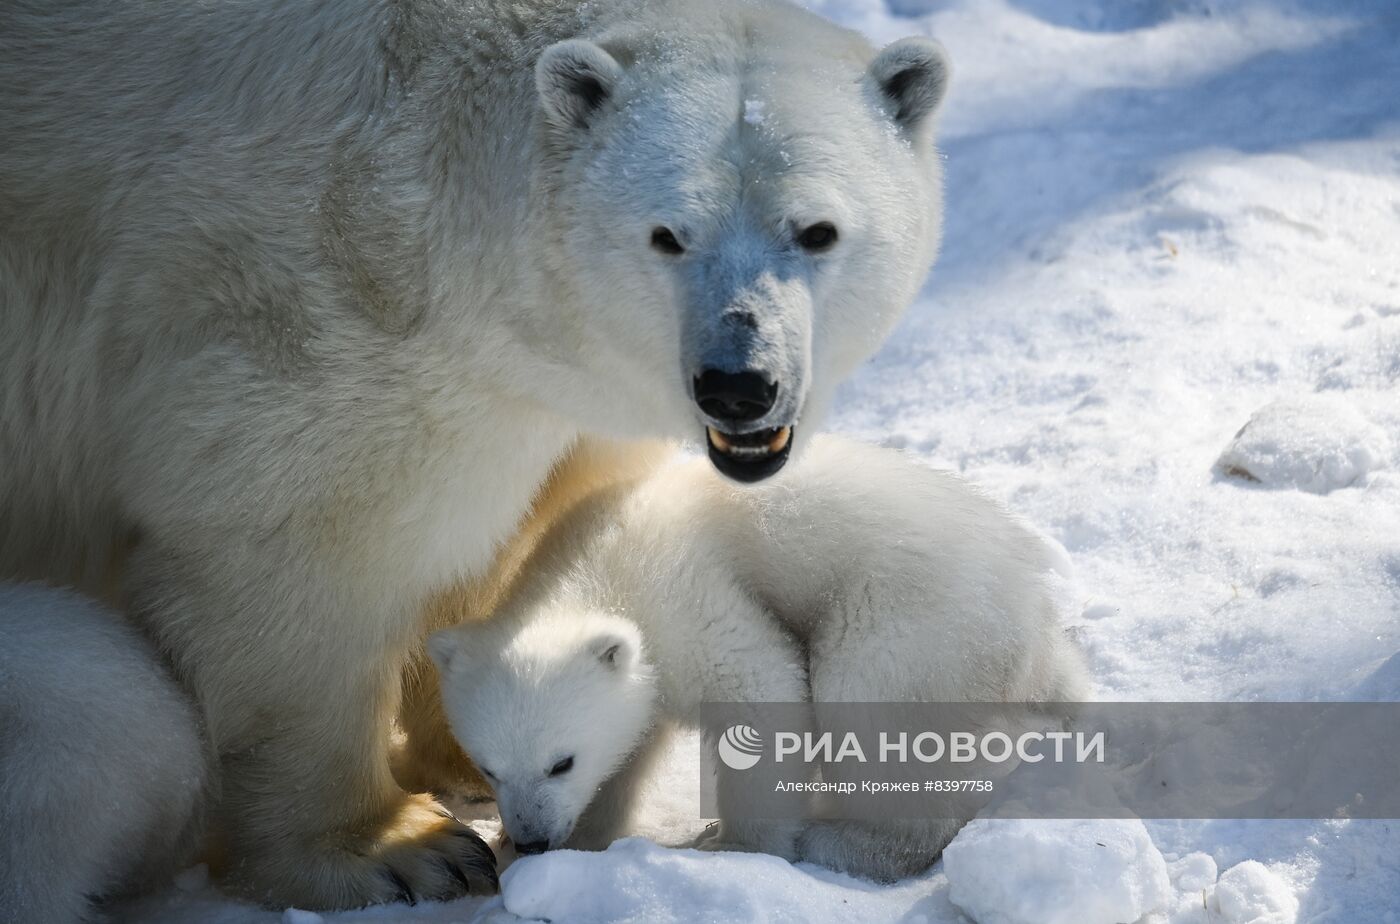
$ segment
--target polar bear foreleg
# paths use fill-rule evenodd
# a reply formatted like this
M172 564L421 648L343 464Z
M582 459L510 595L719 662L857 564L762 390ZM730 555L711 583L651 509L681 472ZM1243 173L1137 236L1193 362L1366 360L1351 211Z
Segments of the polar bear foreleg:
M257 547L257 558L226 542L218 551L203 551L196 536L177 551L152 545L139 549L129 566L133 606L171 655L202 706L218 758L222 792L217 814L228 864L221 872L228 888L264 904L328 909L356 907L398 899L443 898L495 889L494 860L485 844L426 795L407 795L394 783L388 763L389 731L398 697L401 665L417 614L399 617L392 596L351 575L327 573L310 553L289 543L277 556Z

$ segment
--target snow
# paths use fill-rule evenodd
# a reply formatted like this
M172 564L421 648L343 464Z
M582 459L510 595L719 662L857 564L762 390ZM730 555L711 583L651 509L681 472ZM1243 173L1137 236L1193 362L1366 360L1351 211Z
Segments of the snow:
M1206 890L1216 882L1218 874L1218 868L1214 860L1210 855L1202 853L1193 853L1184 857L1170 861L1167 867L1173 887L1179 891L1187 894Z
M1351 486L1364 476L1384 466L1392 453L1387 435L1358 412L1353 406L1335 395L1323 394L1276 400L1255 413L1235 437L1217 462L1217 469L1227 476L1240 477L1267 487L1292 488L1318 493Z
M1400 699L1400 163L1400 14L1390 0L813 0L807 5L882 42L915 32L937 37L951 53L955 75L941 134L948 171L946 245L937 270L888 346L844 388L830 426L965 473L1025 516L1066 549L1080 588L1073 619L1101 700ZM996 902L1004 915L1038 895L1067 895L1065 907L1156 908L1143 924L1242 924L1246 921L1400 922L1400 822L1324 821L1150 821L1096 864L1023 863L1063 822L1025 822L1003 828L1004 859L960 868L957 856L975 857L979 827L968 829L945 867L887 888L762 857L669 850L631 839L595 855L559 853L523 859L506 874L503 898L324 915L326 922L517 920L511 909L566 920L966 921L952 902ZM674 845L697 835L695 741L683 740L660 775L641 833ZM151 924L274 924L282 917L200 891L173 890L135 906L126 919Z
M320 915L316 913L292 908L288 908L283 913L281 920L281 924L323 924L324 918Z
M759 855L667 849L639 837L618 841L606 852L555 851L514 864L502 879L502 896L495 904L510 913L529 920L565 921L578 924L633 922L640 924L699 921L767 921L812 924L847 922L852 909L858 908L867 920L894 919L925 898L917 883L885 888L815 868L803 870L775 858ZM946 900L933 903L946 913Z
M1214 906L1224 920L1233 924L1293 924L1297 917L1299 902L1283 882L1264 866L1256 861L1247 861L1233 867L1220 877L1214 892Z
M977 924L1117 924L1136 921L1150 913L1165 911L1173 894L1166 863L1140 820L1040 820L976 819L969 823L944 851L943 863L952 903Z

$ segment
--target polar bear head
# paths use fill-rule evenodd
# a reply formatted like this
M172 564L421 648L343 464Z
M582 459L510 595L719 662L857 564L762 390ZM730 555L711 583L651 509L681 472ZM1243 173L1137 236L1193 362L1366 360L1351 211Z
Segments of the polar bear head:
M933 141L934 118L944 95L949 67L938 43L906 38L876 53L858 36L786 4L720 0L702 4L678 1L649 4L637 22L553 45L539 57L536 72L543 167L536 181L537 213L546 216L548 273L556 288L553 324L566 325L573 358L587 373L562 401L571 417L610 435L704 437L716 467L735 480L756 481L779 470L801 434L812 431L838 384L880 344L927 274L941 238L941 172Z
M621 768L653 723L656 693L636 625L611 615L573 612L541 615L528 621L466 625L437 632L429 640L429 651L439 670L443 703L455 736L493 786L504 829L522 854L563 846L600 785Z

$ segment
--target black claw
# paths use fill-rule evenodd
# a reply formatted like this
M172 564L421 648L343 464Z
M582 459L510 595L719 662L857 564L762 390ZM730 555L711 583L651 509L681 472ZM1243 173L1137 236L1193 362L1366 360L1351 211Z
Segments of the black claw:
M488 848L478 864L473 864L478 870L486 876L495 891L499 891L499 875L497 870L495 853Z
M469 829L465 832L470 839L473 852L471 856L462 861L464 866L468 869L477 872L487 878L495 890L499 890L499 879L496 867L496 857L490 846L477 834Z
M499 890L499 879L496 867L496 857L489 847L481 845L483 849L472 856L459 860L460 865L467 870L474 872L484 877L489 881L493 888Z
M396 888L397 892L396 899L411 906L416 905L416 899L406 880L398 873L390 867L386 867L385 871Z
M450 875L457 880L467 894L472 892L470 883L465 873L449 858L445 856L440 856L441 863Z

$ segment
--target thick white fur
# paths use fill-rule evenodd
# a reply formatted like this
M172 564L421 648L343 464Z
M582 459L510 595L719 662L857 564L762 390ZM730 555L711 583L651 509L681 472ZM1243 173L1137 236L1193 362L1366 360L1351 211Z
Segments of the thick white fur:
M74 593L33 584L0 586L0 919L8 924L72 924L93 918L100 901L139 888L193 854L201 830L210 774L196 710L144 639L113 612Z
M417 642L425 600L456 578L482 576L559 457L582 435L698 438L702 426L687 389L696 366L716 355L783 376L782 413L810 434L837 383L881 341L924 277L939 243L940 176L930 116L943 96L942 53L925 40L880 57L860 38L778 0L479 0L347 0L341 3L13 1L0 17L0 576L97 586L116 572L122 601L165 651L197 700L221 763L220 830L228 850L225 884L260 902L327 909L491 886L490 856L425 797L404 795L390 776L386 730L399 698L399 667ZM840 244L821 256L799 252L792 229L815 219L839 224ZM598 106L556 96L595 89L566 76L591 61L608 86ZM679 259L654 252L648 234L660 223L680 229L690 249ZM536 73L549 45L565 39L593 43L585 55L556 54ZM747 99L764 102L762 125L742 119Z
M524 583L492 622L443 630L429 641L443 679L444 708L468 752L495 775L506 830L556 845L601 847L624 829L639 787L631 753L647 754L648 729L655 723L694 722L696 704L706 701L927 702L1074 702L1085 693L1080 661L1059 625L1045 578L1055 561L1043 539L956 475L927 468L894 452L823 437L778 478L747 490L728 485L699 459L667 467L634 486L601 492L568 516L540 546ZM722 817L718 844L738 843L878 878L897 878L927 868L957 828L957 823L815 824L800 832ZM616 639L628 656L605 667L591 654ZM571 773L551 779L544 772L565 754L576 760Z

